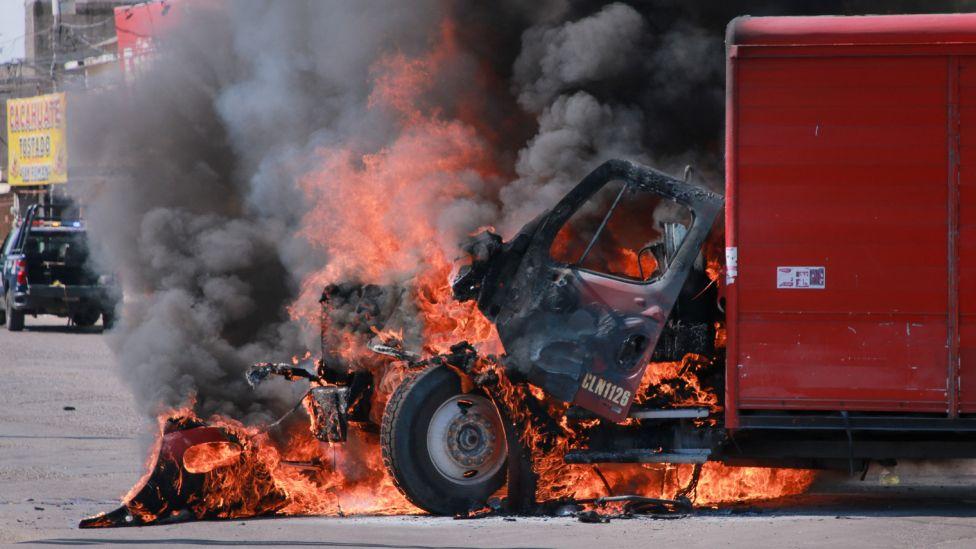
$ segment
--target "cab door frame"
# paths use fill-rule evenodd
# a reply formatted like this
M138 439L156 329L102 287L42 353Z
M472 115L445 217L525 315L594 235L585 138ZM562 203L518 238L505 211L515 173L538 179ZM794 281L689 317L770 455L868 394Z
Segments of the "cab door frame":
M518 264L493 292L491 303L479 303L495 323L506 351L505 364L509 371L518 374L560 400L575 403L607 419L620 422L627 417L634 393L672 308L724 202L721 195L677 179L654 169L624 160L610 160L593 170L552 209L534 222L534 228L515 259ZM550 248L558 232L576 211L611 181L618 181L685 206L691 213L691 224L685 237L666 270L660 277L648 282L631 281L556 262L550 255ZM615 369L612 358L633 334L642 334L647 341L634 361Z

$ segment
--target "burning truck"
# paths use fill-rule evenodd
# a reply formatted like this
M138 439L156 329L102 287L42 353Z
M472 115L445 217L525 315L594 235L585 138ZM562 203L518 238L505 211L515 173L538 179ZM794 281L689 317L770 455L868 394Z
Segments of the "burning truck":
M310 391L287 416L261 430L227 421L204 421L183 410L167 417L146 475L116 511L82 521L88 527L295 512L357 512L336 493L365 486L377 493L403 494L387 510L463 515L486 509L528 513L559 504L600 504L626 499L630 509L682 509L714 463L764 472L760 484L781 488L772 495L802 491L812 480L811 469L866 470L870 463L900 459L976 458L976 322L973 184L967 170L971 71L976 15L836 18L740 18L728 25L726 195L632 162L613 159L596 168L559 201L507 241L489 230L471 237L450 281L453 300L477 306L474 315L458 314L480 338L436 349L423 345L409 320L425 302L424 288L354 282L327 285L321 297L322 357L282 364L259 363L246 374L253 385L273 376L309 381ZM369 463L364 482L336 481L337 451ZM647 497L649 464L683 464L683 473L653 477L668 488ZM582 470L594 488L582 490Z

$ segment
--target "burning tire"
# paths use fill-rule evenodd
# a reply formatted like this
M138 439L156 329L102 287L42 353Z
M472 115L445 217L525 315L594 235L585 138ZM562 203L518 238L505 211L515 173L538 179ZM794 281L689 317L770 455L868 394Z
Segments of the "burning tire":
M427 370L401 384L391 397L385 410L381 430L382 455L387 468L401 492L415 505L433 514L451 515L482 507L488 499L505 482L507 446L504 425L494 403L480 392L462 393L459 377L447 367L436 367Z

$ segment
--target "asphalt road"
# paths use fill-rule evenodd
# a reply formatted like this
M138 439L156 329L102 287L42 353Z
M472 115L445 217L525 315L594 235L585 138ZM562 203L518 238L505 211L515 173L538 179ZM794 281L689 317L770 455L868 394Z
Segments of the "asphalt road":
M48 546L137 544L141 546L275 546L407 548L518 547L577 547L590 549L655 546L664 547L748 546L803 547L976 547L976 484L975 467L959 463L948 469L907 464L899 466L900 487L881 486L876 471L863 483L827 478L811 495L780 502L701 511L690 517L672 520L637 519L612 521L608 524L583 524L571 518L519 518L513 521L496 518L463 521L428 517L307 517L211 522L106 530L78 530L77 520L100 511L111 510L140 475L148 427L135 412L127 389L117 378L112 357L98 329L83 332L66 326L63 320L50 317L28 321L28 330L19 334L0 329L0 543Z

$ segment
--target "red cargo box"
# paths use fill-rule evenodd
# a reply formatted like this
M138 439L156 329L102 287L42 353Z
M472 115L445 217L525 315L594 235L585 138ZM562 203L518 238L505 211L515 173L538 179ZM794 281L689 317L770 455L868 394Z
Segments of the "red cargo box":
M727 426L735 429L749 412L766 410L928 413L949 417L976 412L976 14L907 16L738 18L729 25L726 146L728 350L727 373Z

